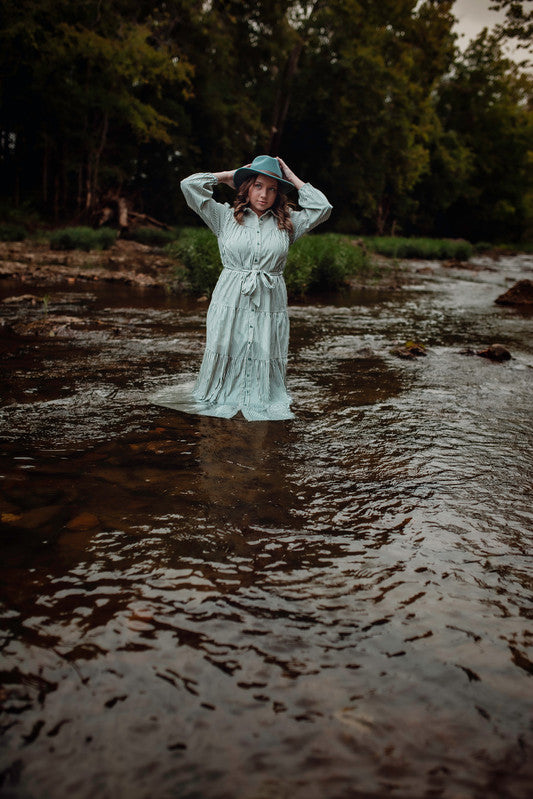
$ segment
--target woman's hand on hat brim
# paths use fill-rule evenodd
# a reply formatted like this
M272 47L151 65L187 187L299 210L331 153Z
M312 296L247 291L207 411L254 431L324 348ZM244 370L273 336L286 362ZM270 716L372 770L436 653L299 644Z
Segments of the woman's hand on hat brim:
M237 170L229 170L231 171L217 172L212 173L217 179L219 183L223 183L229 186L234 189L236 188L234 181L234 175Z
M284 178L295 186L296 189L300 189L304 185L304 181L298 178L295 174L279 156L275 156L279 164Z

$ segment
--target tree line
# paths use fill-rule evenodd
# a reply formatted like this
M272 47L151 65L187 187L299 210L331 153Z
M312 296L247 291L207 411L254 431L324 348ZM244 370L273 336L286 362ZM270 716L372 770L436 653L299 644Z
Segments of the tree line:
M454 32L454 0L163 0L4 0L0 10L0 201L3 214L37 210L49 221L90 220L105 197L126 196L136 209L173 224L190 220L177 185L190 172L230 169L248 162L258 153L280 154L299 175L325 190L335 208L330 225L339 232L465 237L471 240L521 240L533 234L532 163L532 78L528 70L505 57L503 46L511 38L527 44L533 23L524 3L502 0L494 4L507 10L506 23L491 33L484 31L461 53Z

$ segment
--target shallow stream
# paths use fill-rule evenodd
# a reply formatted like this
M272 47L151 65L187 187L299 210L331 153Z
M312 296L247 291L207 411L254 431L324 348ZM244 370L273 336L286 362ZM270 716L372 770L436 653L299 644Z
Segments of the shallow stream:
M290 387L297 417L293 422L250 422L188 416L146 403L152 390L193 377L202 355L206 303L103 285L52 287L36 305L3 303L0 498L1 673L0 794L15 799L368 799L372 797L529 798L533 779L532 646L532 418L533 344L531 315L494 305L494 299L520 277L533 277L533 259L525 256L478 263L478 270L426 269L401 291L364 288L291 306ZM459 352L497 342L509 347L514 359L502 364ZM422 341L428 355L403 361L390 352L395 342ZM4 280L0 285L0 299L33 290Z

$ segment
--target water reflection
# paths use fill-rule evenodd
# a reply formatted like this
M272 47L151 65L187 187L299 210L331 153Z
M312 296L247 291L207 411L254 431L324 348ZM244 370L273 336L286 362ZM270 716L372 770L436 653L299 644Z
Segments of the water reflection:
M293 445L295 437L290 423L259 422L251 424L242 419L228 420L203 417L198 422L199 439L197 453L200 476L199 487L205 497L209 523L215 526L234 527L244 532L252 526L291 527L295 519L294 509L297 499L294 488L291 484L291 475L283 467L283 452ZM285 479L280 480L280 473L285 474Z
M525 700L530 682L531 508L530 345L524 318L480 302L493 284L461 285L443 280L403 298L373 295L367 305L343 302L293 308L290 382L298 414L295 421L258 423L188 416L145 404L146 393L173 373L189 378L201 349L201 319L193 307L172 318L167 307L117 309L100 296L92 323L99 336L64 344L13 337L6 345L12 358L4 376L10 388L0 412L6 424L0 460L2 529L0 567L3 672L0 777L6 797L48 796L223 797L473 796L526 798L531 787L530 716ZM489 327L513 347L515 361L500 366L457 354L464 341L483 340ZM393 339L423 331L431 336L431 352L423 361L400 363L389 353ZM120 314L148 333L147 345L111 333ZM69 385L69 369L77 378L72 395L60 397L59 375ZM125 356L135 359L128 369L114 369Z

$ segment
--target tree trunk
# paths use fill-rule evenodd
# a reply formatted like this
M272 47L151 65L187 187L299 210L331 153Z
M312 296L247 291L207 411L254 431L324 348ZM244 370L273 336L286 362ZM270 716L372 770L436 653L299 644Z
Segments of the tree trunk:
M81 161L78 168L77 194L77 206L78 214L81 210L82 204L83 182L83 164Z
M59 176L57 172L54 177L54 217L56 222L59 217L59 194L60 190L59 181Z
M108 115L104 113L104 117L103 121L99 147L96 151L94 158L93 190L93 195L96 197L98 190L99 171L100 159L106 143L108 130Z
M92 205L93 196L92 187L92 178L91 159L90 155L87 159L86 176L86 186L85 209L87 211L89 211Z
M45 140L43 156L42 177L42 197L44 205L46 205L48 198L48 177L49 155L49 144L47 139L45 136Z
M117 201L118 209L118 217L119 227L121 231L127 230L129 225L128 216L128 209L126 201L124 197L119 196Z
M270 141L268 147L269 154L274 156L278 154L283 133L283 130L290 104L293 83L304 44L303 39L292 48L284 70L280 86L277 93L273 116L272 120Z
M378 206L376 222L377 234L381 236L385 235L386 227L389 215L390 205L387 199L382 199Z
M291 49L284 68L274 106L268 150L269 155L278 155L284 128L291 100L293 84L302 51L307 43L314 16L324 4L322 0L316 0L310 9L306 20L298 34L298 41Z
M108 130L108 117L105 113L103 120L100 138L100 142L97 148L88 154L87 163L86 192L85 209L87 212L92 209L97 197L98 191L99 169L100 159L106 143Z

